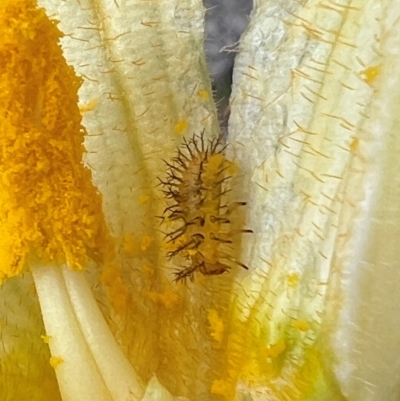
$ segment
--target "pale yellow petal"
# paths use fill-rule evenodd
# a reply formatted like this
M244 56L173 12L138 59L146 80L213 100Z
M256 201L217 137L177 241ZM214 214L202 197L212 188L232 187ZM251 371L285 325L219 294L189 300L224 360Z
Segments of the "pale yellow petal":
M378 337L378 329L367 315L386 322L389 334L400 327L392 313L398 303L387 290L399 280L395 268L398 257L391 238L395 237L398 196L395 189L388 195L389 184L396 170L396 140L398 92L397 88L395 40L399 38L397 28L398 5L389 1L359 1L342 2L298 1L257 1L249 28L243 38L235 72L230 129L234 143L231 153L246 173L238 186L248 193L250 210L246 224L256 232L255 239L244 243L244 259L250 260L250 274L242 278L237 286L238 297L234 309L237 318L230 341L231 355L235 351L240 357L231 358L234 369L218 383L221 390L241 376L245 393L268 394L272 400L300 399L337 400L348 394L353 400L384 399L393 391L398 371L395 357L389 358L392 347L385 336ZM376 246L378 235L385 247L379 253ZM374 346L367 352L372 337Z
M63 45L66 58L85 79L80 94L85 126L88 132L86 161L93 171L95 182L104 196L104 210L110 227L119 242L120 261L99 274L106 296L104 309L111 328L123 346L141 379L146 383L156 374L160 382L172 394L193 399L210 398L214 372L220 366L224 348L214 340L215 330L209 325L208 308L222 310L222 321L226 321L232 276L219 280L199 281L192 289L172 283L173 271L165 256L162 228L156 218L166 206L156 178L164 176L166 169L162 159L170 161L182 139L206 129L205 137L214 137L219 134L209 78L205 65L203 46L204 9L201 0L190 1L132 2L88 1L55 3L51 1L41 1L50 14L61 20L60 27L66 34ZM103 295L101 287L97 286L99 298Z
M382 32L379 52L383 55L379 73L374 83L374 94L370 104L369 119L364 125L370 139L370 146L361 147L371 164L361 185L364 193L364 198L357 208L355 219L351 223L348 238L343 237L338 242L338 252L334 259L335 272L343 271L342 275L336 276L346 297L342 303L337 302L337 298L332 297L327 320L331 321L329 311L342 309L338 319L340 325L335 330L333 341L337 355L337 361L334 368L344 392L350 400L397 400L399 396L399 387L400 317L398 313L400 302L400 272L398 268L400 253L398 241L400 218L399 212L400 184L398 180L400 141L400 108L400 75L398 71L400 60L399 44L400 32L400 6L392 1L382 13ZM346 193L354 193L354 182L348 182Z

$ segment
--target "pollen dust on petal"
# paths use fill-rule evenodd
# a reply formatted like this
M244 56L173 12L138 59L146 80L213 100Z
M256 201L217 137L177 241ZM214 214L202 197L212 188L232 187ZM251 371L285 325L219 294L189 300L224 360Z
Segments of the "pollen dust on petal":
M148 195L141 195L139 198L139 203L142 204L146 203L150 200L150 196Z
M129 291L124 281L121 273L117 265L111 265L105 267L101 275L100 281L106 286L107 290L107 296L111 304L117 313L122 314L126 311L127 304L129 299Z
M113 244L103 218L100 195L92 183L91 171L83 166L82 159L85 150L83 146L85 131L82 126L77 93L82 81L66 63L58 40L62 35L55 23L48 18L43 10L38 8L35 0L3 0L0 9L0 24L2 28L0 39L0 201L0 277L7 277L19 274L30 256L37 258L42 262L65 263L77 270L86 266L89 256L100 263L113 254Z
M150 299L154 302L161 304L166 308L169 309L173 309L181 300L181 299L175 292L171 291L166 291L164 292L148 292L147 294Z
M204 90L199 90L198 93L199 97L204 100L205 100L209 99L210 95L209 97L209 93L208 91L203 89Z
M310 328L310 326L308 322L303 320L294 320L291 325L295 328L299 330L304 332L309 330Z
M132 234L125 234L123 238L122 239L122 249L127 255L132 256L136 255L139 251L138 242L137 238Z
M266 352L268 357L274 358L278 357L280 355L284 352L286 348L286 344L284 339L280 339L278 342L270 346Z
M154 241L154 238L150 236L144 236L141 241L141 245L140 247L142 251L144 251L148 249Z
M64 359L62 357L52 356L54 357L50 357L50 365L55 369L64 362Z
M98 104L98 99L94 98L96 99L93 99L87 103L83 105L80 105L79 108L81 115L82 115L95 109Z
M221 343L223 338L224 330L224 324L218 313L215 309L210 309L207 316L208 321L210 328L210 332L211 336L216 342Z
M213 381L211 388L211 393L216 395L220 395L226 397L231 391L231 385L229 381L222 379L218 379Z
M49 344L52 338L51 336L46 335L42 335L41 337L44 343Z
M180 119L175 126L175 130L178 134L182 134L187 128L187 120L185 119Z
M289 287L294 288L298 285L299 277L299 275L295 273L287 276L287 279Z
M362 71L361 70L360 76L367 84L372 85L379 75L381 71L381 65L374 65L376 66L371 66Z

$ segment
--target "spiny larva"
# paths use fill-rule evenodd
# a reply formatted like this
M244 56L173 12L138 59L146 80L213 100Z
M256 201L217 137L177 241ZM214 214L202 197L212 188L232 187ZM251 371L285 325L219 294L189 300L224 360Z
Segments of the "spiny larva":
M166 233L167 242L172 250L166 254L170 259L180 257L184 264L175 274L175 281L185 280L188 276L192 281L195 271L205 275L218 275L230 270L232 264L248 269L245 265L231 255L232 251L229 246L232 242L233 236L242 233L253 233L248 229L242 229L230 230L231 215L238 207L245 206L247 202L221 203L226 200L226 194L230 191L228 184L235 167L224 155L225 146L223 146L221 137L207 141L203 134L195 135L187 142L185 138L183 144L177 150L177 155L173 158L171 163L164 161L167 167L167 179L160 181L164 188L163 192L168 202L174 202L164 210L162 218L166 224L175 226L173 230Z

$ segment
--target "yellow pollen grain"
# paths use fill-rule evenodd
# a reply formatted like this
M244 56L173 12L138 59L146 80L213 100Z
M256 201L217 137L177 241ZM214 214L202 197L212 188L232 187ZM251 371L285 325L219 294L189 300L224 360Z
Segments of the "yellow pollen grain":
M299 278L298 274L294 273L287 276L287 280L289 285L289 287L294 288L298 285L298 282Z
M208 91L203 89L204 90L199 90L198 94L201 99L203 100L207 100L209 97L209 93Z
M245 364L242 371L242 377L246 379L247 382L258 381L256 380L262 376L262 372L260 368L260 365L258 360L252 358L252 359Z
M224 324L217 311L213 309L210 309L207 316L208 322L210 326L210 334L211 336L216 342L221 343L223 338L224 330Z
M127 287L124 281L118 266L112 265L105 267L101 275L100 279L103 284L107 287L107 296L109 300L115 311L121 314L125 312L126 308L129 298L129 292Z
M267 351L267 355L270 357L275 358L278 356L283 353L286 348L285 340L284 339L280 339L276 344L271 345Z
M154 240L154 238L150 236L145 236L142 238L141 245L141 250L144 251L148 249L150 247Z
M89 254L100 261L112 254L112 242L104 221L101 206L101 197L93 185L91 171L83 166L82 159L85 150L83 144L85 131L81 124L81 116L78 106L78 90L81 84L73 69L66 64L58 41L62 35L55 23L48 18L43 10L39 8L34 0L3 0L0 10L0 23L2 30L0 41L0 112L0 233L0 277L5 278L19 274L25 266L28 258L32 257L43 263L68 264L71 268L80 269L86 266Z
M361 71L360 76L367 84L372 84L376 79L379 75L381 70L381 66L379 65L375 65L377 66L372 66L365 69L366 70Z
M291 325L295 328L299 330L304 332L309 330L310 328L310 327L308 322L303 320L294 320Z
M231 387L229 381L227 381L223 379L217 379L212 382L211 391L212 394L224 396L228 399L227 395L231 392Z
M353 138L351 142L349 147L351 152L354 153L358 150L359 146L359 140L356 136L355 138Z
M49 344L52 338L51 336L46 335L42 335L41 337L44 343Z
M146 203L150 200L150 196L148 195L141 195L139 198L139 203L142 204Z
M63 358L61 357L50 357L50 365L55 369L64 362Z
M175 250L176 243L175 241L175 245L173 242L163 242L161 245L161 246L164 250L165 251L171 251Z
M138 250L138 246L137 239L131 234L125 234L122 240L122 248L125 253L131 256L133 256L137 254Z
M175 293L172 291L166 291L161 293L155 292L148 292L148 297L154 302L156 302L162 304L165 308L169 309L173 309L180 301L180 297Z
M183 119L179 121L178 122L175 126L175 130L178 134L182 134L187 128L187 120L185 119Z
M82 115L87 112L92 111L97 107L98 103L98 99L92 99L92 100L88 102L88 103L84 105L80 105L79 108L80 112Z

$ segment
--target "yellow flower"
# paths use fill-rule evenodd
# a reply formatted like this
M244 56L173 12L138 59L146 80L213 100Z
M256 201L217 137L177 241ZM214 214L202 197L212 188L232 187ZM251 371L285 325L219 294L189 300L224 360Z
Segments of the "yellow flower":
M200 0L120 1L39 1L49 17L59 21L63 55L83 81L79 91L79 104L86 133L82 166L82 128L77 106L79 81L63 60L57 44L59 32L32 0L4 0L0 7L2 37L0 41L1 70L1 179L0 304L0 394L4 400L122 401L135 400L319 400L396 400L398 396L398 358L400 331L397 229L400 211L400 187L396 181L400 137L397 133L400 102L398 64L400 60L399 35L400 7L395 1L257 1L249 27L242 38L235 67L227 155L239 168L231 199L249 203L239 219L255 232L235 245L235 254L249 266L249 272L237 268L222 276L196 277L194 283L179 285L173 282L173 264L167 260L161 225L155 219L167 205L157 185L157 177L166 174L163 159L170 160L182 139L204 129L208 138L218 136L218 127L203 50L203 8Z

